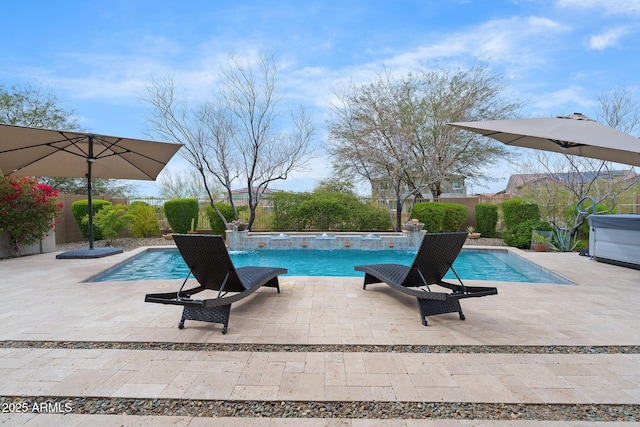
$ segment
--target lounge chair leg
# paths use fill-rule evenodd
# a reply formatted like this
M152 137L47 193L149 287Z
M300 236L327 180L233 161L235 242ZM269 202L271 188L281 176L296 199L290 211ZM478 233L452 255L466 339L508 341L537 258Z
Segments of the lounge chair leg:
M427 322L426 317L422 319L422 322L423 326L427 326Z
M184 329L184 320L181 320L178 325L179 330L180 329Z
M459 313L460 320L464 320L463 321L465 320L465 316L461 310Z
M222 334L226 334L227 332L227 326L225 326L227 325L223 326L221 333L222 331Z

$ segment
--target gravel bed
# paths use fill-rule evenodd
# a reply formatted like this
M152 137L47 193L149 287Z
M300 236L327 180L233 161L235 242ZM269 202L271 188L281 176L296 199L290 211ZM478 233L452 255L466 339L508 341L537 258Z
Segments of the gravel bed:
M34 341L6 340L0 342L0 348L27 348L72 349L153 350L176 351L235 351L258 352L351 352L374 353L434 353L445 354L449 353L468 354L640 354L640 345L604 346L587 346L553 345L544 346L510 345L374 345L352 344L252 344L214 343L165 342L94 341Z
M61 413L115 415L208 417L311 418L372 419L442 419L568 421L599 422L634 422L640 419L640 405L608 404L513 404L499 403L370 401L364 402L342 401L240 401L185 399L149 399L97 397L53 396L1 396L0 402L3 406L24 405L29 408L43 404L49 407L60 408Z

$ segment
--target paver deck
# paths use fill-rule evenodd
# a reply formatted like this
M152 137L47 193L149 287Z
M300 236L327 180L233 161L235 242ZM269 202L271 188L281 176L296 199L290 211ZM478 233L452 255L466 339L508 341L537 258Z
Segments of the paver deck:
M461 322L456 314L432 316L427 327L421 325L416 301L381 284L362 289L362 278L295 277L281 276L281 294L265 288L232 307L228 334L222 335L218 324L187 321L183 330L177 328L182 307L144 303L144 294L179 288L180 280L87 283L83 280L135 254L140 250L95 260L56 260L54 253L0 261L0 394L3 406L0 422L10 425L210 425L294 425L298 426L531 425L590 425L595 419L564 420L556 415L541 419L491 420L473 413L474 403L498 412L507 407L565 409L574 414L581 407L610 411L620 407L637 415L640 399L640 271L597 262L576 254L515 252L573 281L575 285L495 282L499 295L461 301L467 320ZM337 418L309 418L295 409L295 405L325 405L330 408L332 403L357 402L365 411ZM381 411L396 411L398 406L416 408L417 413L385 419L383 412L362 416L373 401ZM242 416L241 409L263 402L265 418ZM153 401L175 406L175 415L155 415ZM467 421L449 419L433 410L467 411ZM237 416L206 405L222 407L231 401ZM107 408L123 400L133 408ZM190 404L202 405L202 412L182 406ZM632 423L635 417L622 414L620 420ZM203 419L198 414L220 416Z

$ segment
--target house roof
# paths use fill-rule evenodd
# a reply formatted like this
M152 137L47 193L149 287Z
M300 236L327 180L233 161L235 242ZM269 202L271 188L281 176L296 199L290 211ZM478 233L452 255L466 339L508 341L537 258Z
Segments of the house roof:
M247 194L248 192L248 187L244 187L244 188L239 189L235 189L231 190L232 194ZM281 190L272 190L268 188L264 189L263 194L269 194L280 191ZM257 191L257 187L252 187L252 191L255 192Z
M598 177L614 179L630 179L634 178L638 175L631 170L615 170L617 171L600 172L596 171L576 172L548 173L522 174L515 174L510 177L507 186L509 188L516 189L528 184L547 178L551 178L557 181L568 182L578 182L582 183L590 181Z

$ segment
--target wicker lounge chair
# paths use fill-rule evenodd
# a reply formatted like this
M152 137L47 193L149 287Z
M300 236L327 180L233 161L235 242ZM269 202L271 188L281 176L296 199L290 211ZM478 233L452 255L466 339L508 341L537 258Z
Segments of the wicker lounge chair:
M243 267L235 268L221 236L211 235L190 235L174 234L173 238L181 254L190 270L178 292L147 294L144 302L149 302L184 306L183 313L178 327L183 330L185 320L195 320L223 324L222 334L226 334L228 326L231 304L248 296L262 286L273 287L280 293L278 275L287 273L287 269L267 267ZM217 297L208 299L192 299L193 295L206 290L217 291ZM182 290L192 273L200 286L186 290Z
M447 313L458 312L461 320L465 319L459 300L465 298L478 297L497 294L497 289L493 287L477 287L465 286L453 269L452 265L459 253L467 236L467 232L457 232L453 233L442 233L426 234L411 266L396 264L357 265L354 270L365 272L363 290L368 284L377 283L384 283L401 292L417 298L419 305L422 324L427 325L426 316ZM441 281L450 268L455 274L460 285L445 282ZM448 289L453 292L432 292L429 285L437 285Z

